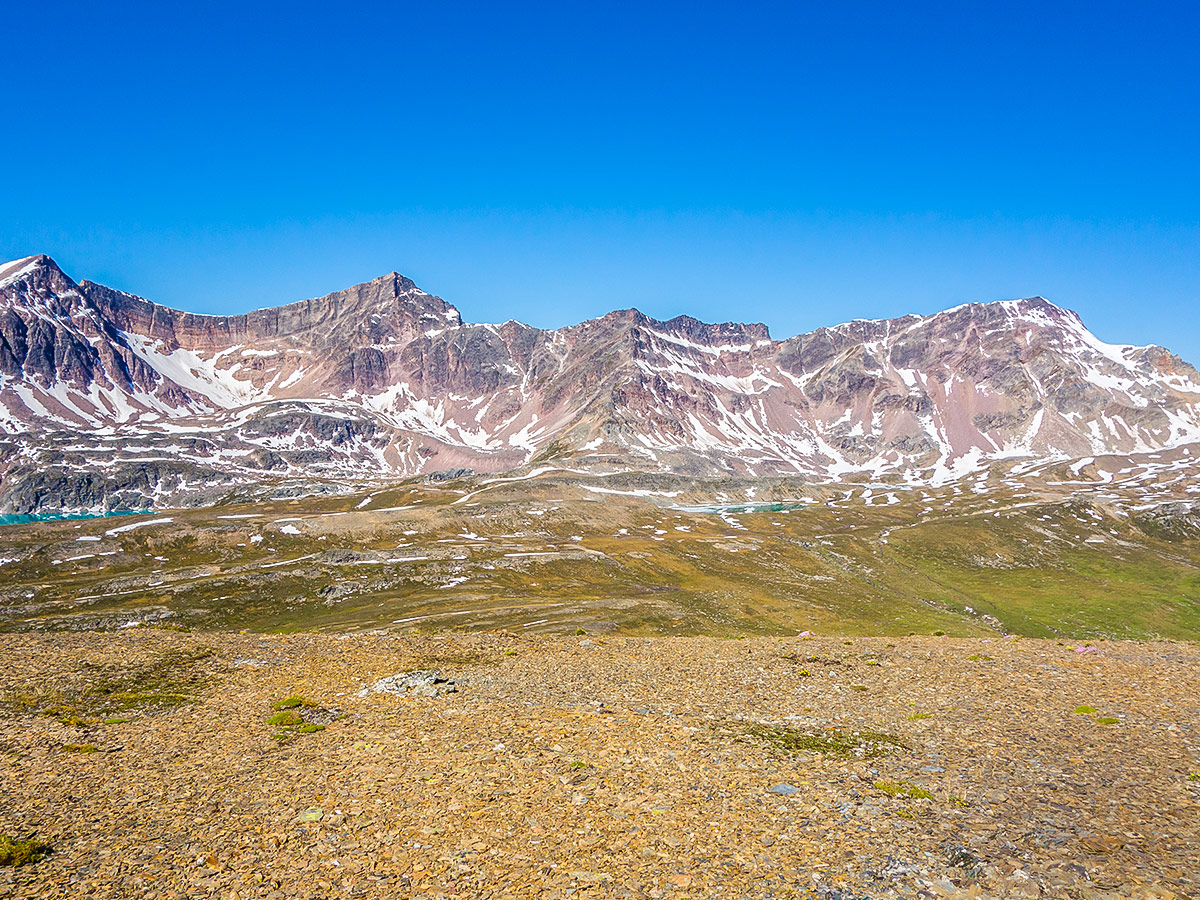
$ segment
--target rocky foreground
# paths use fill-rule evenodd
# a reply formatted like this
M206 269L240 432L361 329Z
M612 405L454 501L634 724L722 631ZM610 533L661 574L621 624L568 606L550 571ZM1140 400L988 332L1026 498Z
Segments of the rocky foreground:
M49 852L41 861L0 868L0 897L820 897L824 898L963 897L1165 898L1200 896L1200 647L1193 643L1071 643L1019 640L789 638L735 640L469 634L249 635L137 629L118 634L0 635L1 832L16 843L33 833Z

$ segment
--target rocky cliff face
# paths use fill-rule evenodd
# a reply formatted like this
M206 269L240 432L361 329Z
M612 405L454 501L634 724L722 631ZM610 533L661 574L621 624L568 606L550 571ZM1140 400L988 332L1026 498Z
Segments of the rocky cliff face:
M207 501L224 490L253 479L387 479L460 468L489 472L518 468L541 456L570 457L573 466L701 474L794 474L825 481L857 473L912 482L956 478L993 459L1039 459L1153 451L1200 440L1200 373L1162 348L1115 346L1098 341L1075 315L1040 298L963 306L932 316L854 322L775 342L762 324L705 324L685 316L661 323L630 309L552 332L517 324L471 325L451 306L396 273L320 298L234 317L183 313L88 281L76 283L44 255L0 265L0 426L8 452L0 466L0 508L18 513L40 508L109 508L169 500Z

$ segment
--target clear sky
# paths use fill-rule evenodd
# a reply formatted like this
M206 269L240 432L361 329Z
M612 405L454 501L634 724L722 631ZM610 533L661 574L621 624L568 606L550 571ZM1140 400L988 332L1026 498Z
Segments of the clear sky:
M763 321L777 338L851 318L931 312L967 301L1042 295L1073 309L1105 340L1162 344L1200 365L1200 8L1190 3L666 3L116 3L8 2L0 58L0 259L49 252L67 271L194 312L236 312L325 293L396 269L458 306L466 319L557 326L633 305L661 319L685 312L709 321Z

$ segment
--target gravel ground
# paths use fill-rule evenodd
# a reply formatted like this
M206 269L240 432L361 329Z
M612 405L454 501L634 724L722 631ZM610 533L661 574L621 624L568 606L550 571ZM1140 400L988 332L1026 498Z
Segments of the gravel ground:
M479 634L251 635L135 629L118 634L0 635L0 831L16 839L34 831L51 849L40 863L0 868L0 897L581 897L819 897L823 898L950 897L1178 898L1200 897L1200 648L1196 644L1100 642L1093 647L1032 640L761 638L741 640ZM444 683L418 678L428 696L370 691L381 678L418 669L439 671Z

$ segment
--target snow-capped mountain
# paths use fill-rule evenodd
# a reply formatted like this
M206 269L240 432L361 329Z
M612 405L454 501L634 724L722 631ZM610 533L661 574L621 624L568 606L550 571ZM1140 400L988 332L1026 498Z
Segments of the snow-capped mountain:
M396 273L327 296L239 316L206 316L181 312L87 281L75 282L45 255L0 265L0 511L142 507L153 501L204 502L237 484L266 479L387 479L464 468L490 473L520 467L540 457L570 457L573 465L693 474L792 475L827 481L856 473L909 482L950 480L991 460L1021 457L1040 459L1152 452L1200 440L1200 373L1165 349L1103 344L1073 314L1041 298L964 305L935 315L849 323L776 342L761 324L708 325L684 316L662 323L631 309L558 330L464 323L455 308Z

